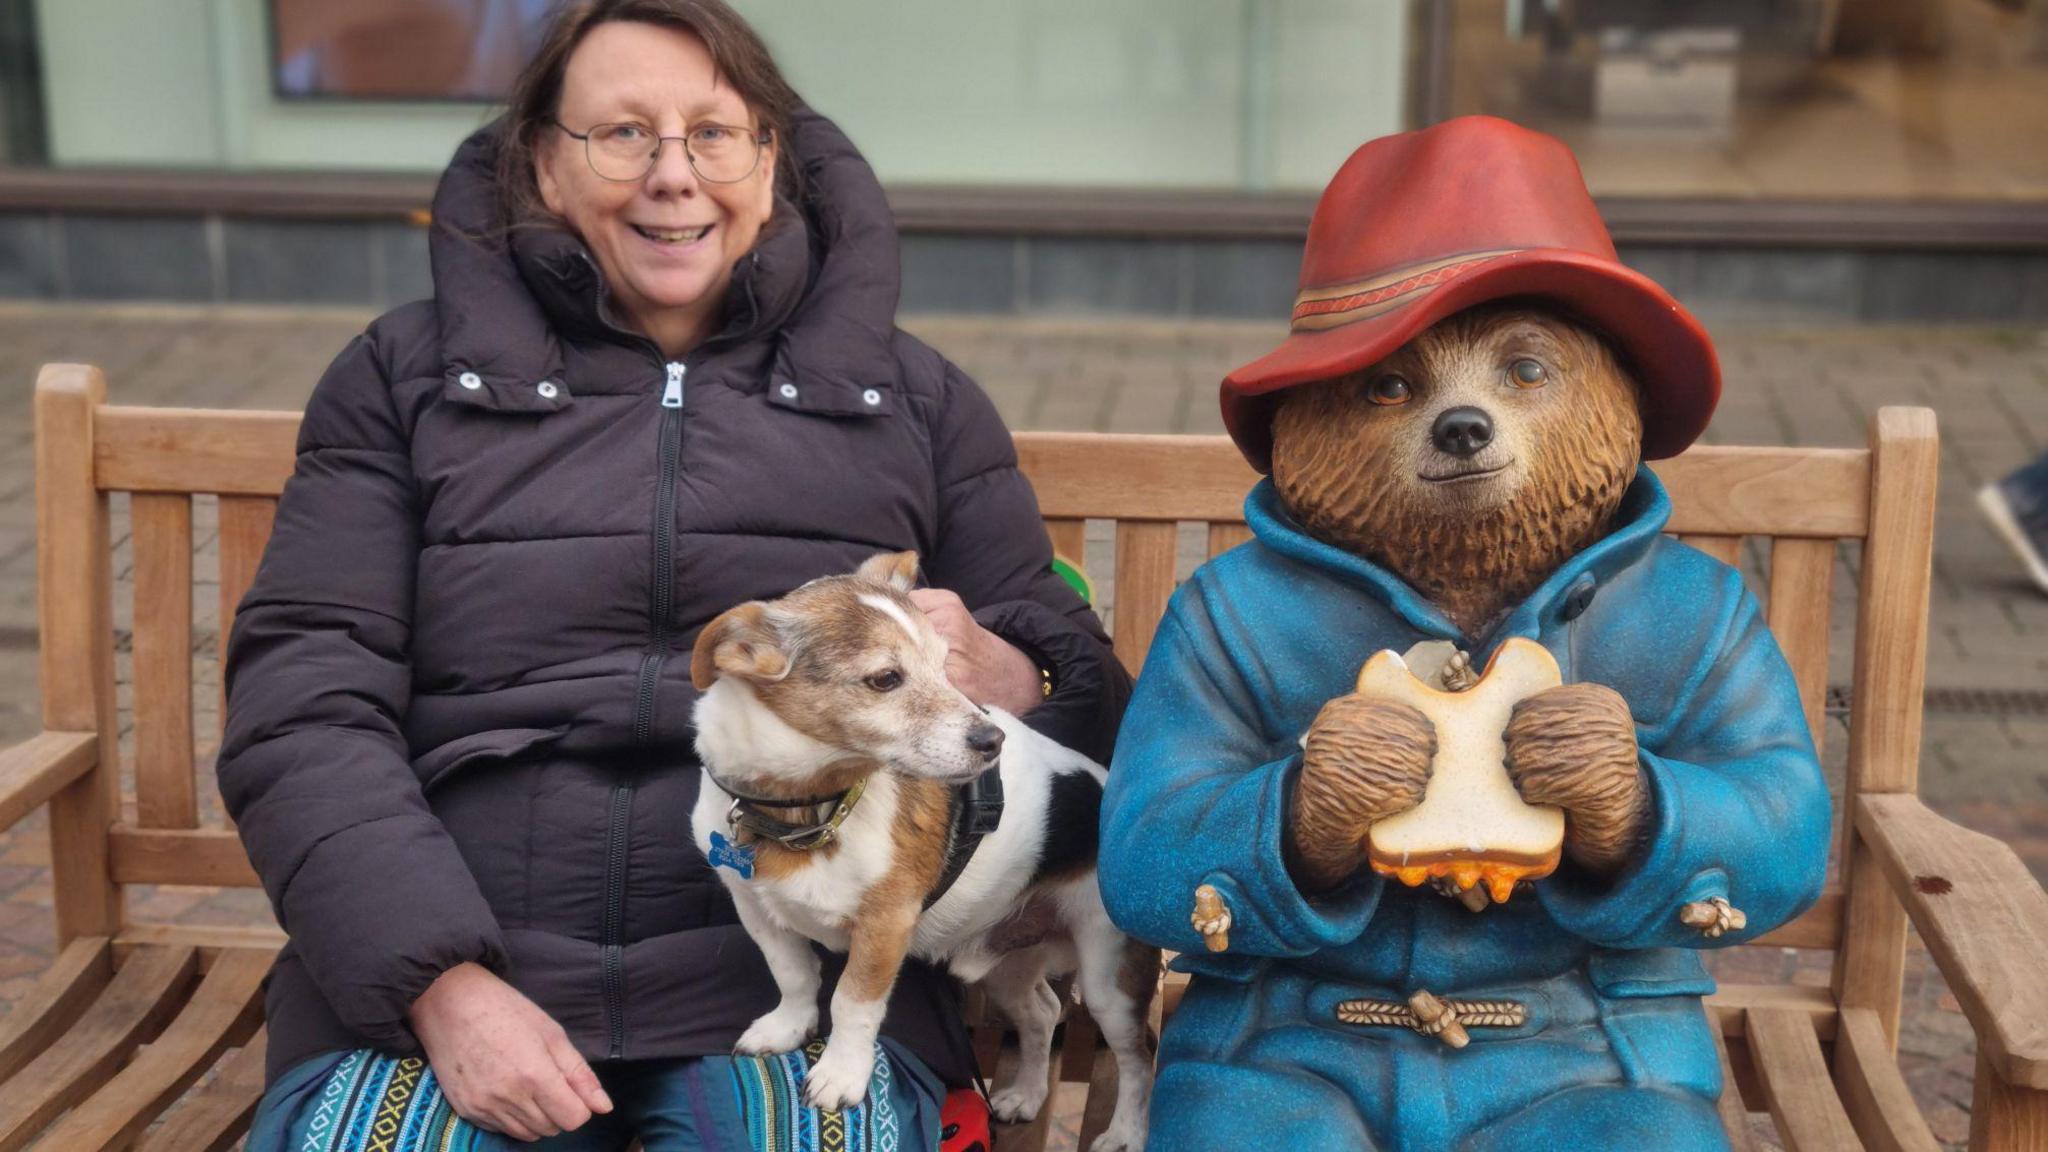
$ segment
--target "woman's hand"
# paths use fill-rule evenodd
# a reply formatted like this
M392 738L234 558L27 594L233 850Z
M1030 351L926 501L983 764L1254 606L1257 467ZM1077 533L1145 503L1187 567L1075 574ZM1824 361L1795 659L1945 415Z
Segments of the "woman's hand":
M914 604L924 612L950 647L945 667L951 683L977 705L999 707L1015 715L1022 715L1043 700L1043 677L1031 658L1013 645L979 626L958 595L944 589L913 589L909 594Z
M562 1027L531 1001L481 965L467 962L445 971L414 1001L407 1016L456 1115L479 1126L527 1143L579 1127L595 1113L609 1113L613 1105L592 1070L571 1045Z

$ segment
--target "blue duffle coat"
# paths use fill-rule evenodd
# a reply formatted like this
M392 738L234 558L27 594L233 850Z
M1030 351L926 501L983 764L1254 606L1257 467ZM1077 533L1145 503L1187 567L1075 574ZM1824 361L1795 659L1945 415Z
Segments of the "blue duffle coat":
M1388 570L1312 538L1286 513L1269 479L1252 491L1245 505L1254 540L1207 563L1176 593L1154 640L1117 745L1102 812L1100 878L1111 917L1130 934L1181 953L1177 966L1196 975L1163 1040L1150 1146L1163 1152L1218 1149L1726 1148L1713 1109L1722 1080L1701 997L1713 988L1694 949L1735 944L1787 922L1815 901L1822 887L1830 833L1829 799L1792 673L1737 571L1662 534L1671 506L1657 477L1644 467L1628 489L1612 532L1562 566L1482 640L1470 637ZM1372 652L1452 639L1482 664L1508 636L1532 638L1555 655L1566 681L1607 684L1629 703L1654 811L1648 840L1623 872L1602 881L1565 866L1508 901L1474 914L1455 901L1361 871L1341 890L1313 899L1299 892L1283 863L1283 841L1302 737L1325 702L1348 691ZM1419 988L1460 1000L1513 1000L1527 1015L1519 1027L1475 1027L1462 1051L1399 1026L1341 1024L1334 1006L1348 999L1402 1000ZM1226 953L1208 953L1189 922L1195 888L1215 885L1234 917ZM1720 896L1747 913L1747 928L1710 941L1677 919L1683 903Z

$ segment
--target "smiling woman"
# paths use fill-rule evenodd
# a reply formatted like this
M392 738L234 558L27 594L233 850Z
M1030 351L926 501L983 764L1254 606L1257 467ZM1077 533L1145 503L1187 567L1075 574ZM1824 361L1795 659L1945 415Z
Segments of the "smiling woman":
M875 174L835 126L802 108L755 33L719 0L584 0L559 14L504 118L461 145L434 201L434 297L386 314L344 351L315 390L269 549L231 640L221 790L290 937L268 987L269 1083L249 1148L346 1148L372 1120L400 1134L392 1148L492 1148L541 1137L558 1149L804 1148L835 1131L849 1148L887 1132L906 1150L938 1148L940 1098L973 1079L956 984L930 967L907 966L888 1005L870 1096L841 1114L801 1106L804 1051L735 1060L734 1043L776 999L774 980L688 830L697 784L688 653L703 624L742 601L765 599L883 552L918 551L931 586L911 595L949 645L945 671L958 689L1099 760L1107 758L1130 686L1094 616L1060 577L1007 433L988 398L954 366L895 327L898 241Z

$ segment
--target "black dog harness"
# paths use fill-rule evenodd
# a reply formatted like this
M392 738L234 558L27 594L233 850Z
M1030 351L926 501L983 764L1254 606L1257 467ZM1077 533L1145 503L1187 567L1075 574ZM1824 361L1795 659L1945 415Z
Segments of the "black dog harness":
M795 851L811 851L836 841L840 828L866 790L865 779L843 792L820 796L785 798L758 796L740 791L714 777L714 784L735 799L727 815L728 825ZM968 865L983 839L998 828L1005 803L999 761L970 781L952 788L944 870L923 906L928 910L949 891ZM831 809L822 821L804 825L771 816L767 810L824 809L829 805Z

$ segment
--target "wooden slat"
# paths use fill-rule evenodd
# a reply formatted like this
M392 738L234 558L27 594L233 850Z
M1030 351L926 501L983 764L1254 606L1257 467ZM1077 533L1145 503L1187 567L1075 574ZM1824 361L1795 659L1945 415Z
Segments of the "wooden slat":
M1832 539L1782 538L1774 541L1771 549L1767 609L1769 627L1785 655L1799 685L1801 701L1817 751L1823 746L1831 596L1836 544Z
M1832 949L1839 945L1844 897L1839 887L1830 886L1823 893L1814 906L1790 922L1756 939L1745 946L1754 947Z
M1810 1019L1804 1013L1788 1009L1758 1008L1745 1012L1747 1041L1755 1060L1768 1107L1789 1152L1862 1152L1862 1147L1835 1090Z
M1838 1001L1845 1006L1873 1008L1895 1044L1898 1033L1905 953L1906 915L1887 885L1859 883L1859 876L1874 865L1858 838L1857 806L1870 794L1913 792L1917 789L1938 458L1934 413L1920 408L1884 408L1874 418L1869 535L1863 550L1847 764L1844 850L1839 864L1848 898L1844 921L1844 946L1838 950L1833 979Z
M4 1082L67 1031L113 976L112 952L106 937L81 937L69 943L22 998L0 1020L0 1082Z
M221 829L142 829L119 824L108 835L112 876L121 883L171 884L231 887L255 887L260 885L237 834Z
M2013 1085L2048 1090L2048 951L2048 897L2012 848L2001 841L1948 822L1913 795L1869 795L1858 812L1857 831L1874 865L1868 879L1883 877L1897 894L1977 1035L1979 1051L1989 1057L2003 1079Z
M94 476L102 489L144 492L216 493L276 497L292 470L301 415L294 412L167 409L132 406L101 407L94 453Z
M1125 521L1231 520L1240 516L1245 495L1259 479L1227 437L1074 433L1018 433L1015 438L1020 466L1032 483L1043 516L1050 518L1107 518Z
M143 1047L125 1068L50 1128L43 1137L44 1147L87 1152L124 1148L205 1071L229 1045L246 1037L260 1022L261 986L273 955L262 951L226 952L211 965L191 999L161 1035Z
M1099 1042L1099 1031L1092 1017L1083 1006L1075 1005L1068 1009L1060 1053L1059 1079L1084 1083L1092 1073L1094 1054Z
M90 770L97 755L97 737L91 732L46 732L0 751L0 829L10 828Z
M113 940L117 960L137 950L153 947L190 946L198 949L203 963L210 964L223 952L253 950L278 951L287 940L283 931L273 923L260 926L189 925L142 922L127 924Z
M1090 1148L1094 1142L1107 1128L1114 1115L1117 1093L1117 1066L1113 1052L1105 1046L1095 1050L1088 1092L1076 1147L1080 1149Z
M1055 1061L1048 1068L1048 1094L1037 1115L1031 1121L1014 1125L995 1124L994 1128L996 1142L1002 1149L1020 1152L1043 1152L1046 1146L1058 1097L1058 1065ZM997 1070L997 1079L992 1083L1006 1085L1014 1077L1021 1053L1013 1048L1001 1052L999 1060L986 1066Z
M1739 535L1692 534L1680 537L1683 542L1731 566L1740 566L1743 538Z
M2013 1086L2001 1079L1986 1054L1979 1051L1971 1113L1970 1152L2035 1152L2048 1146L2048 1091Z
M224 664L232 622L239 604L253 582L273 525L276 505L274 499L248 496L222 496L219 502L219 587L220 603L219 653Z
M1870 454L1864 449L1832 449L1712 446L1695 448L1674 459L1655 462L1652 466L1669 491L1675 509L1666 530L1679 534L1855 537L1864 535L1871 520L1869 501Z
M1241 523L1211 523L1208 528L1207 555L1212 558L1251 539L1252 533L1249 527Z
M112 587L107 499L94 485L95 410L103 403L107 384L97 368L54 363L41 369L34 402L40 664L44 730L102 733L94 770L52 796L48 802L57 939L61 945L79 936L111 935L121 920L121 896L107 873L105 832L120 809L111 621Z
M137 953L112 979L106 989L69 1031L0 1089L0 1152L15 1152L60 1113L79 1102L112 1077L132 1050L173 1016L198 967L196 954L188 948Z
M1097 594L1094 590L1094 575L1087 570L1086 549L1086 522L1079 519L1049 519L1044 522L1048 538L1056 555L1081 570L1091 589L1090 595L1091 601Z
M222 1060L215 1076L179 1101L165 1116L162 1124L139 1141L135 1152L224 1152L246 1132L263 1091L266 1035L260 1029L248 1042Z
M192 674L192 613L193 551L191 498L182 494L137 493L131 499L132 543L134 561L133 702L138 823L146 827L190 828L198 824L194 766Z
M1916 1104L1893 1057L1880 1021L1870 1009L1850 1008L1840 1013L1834 1053L1834 1072L1843 1105L1863 1143L1872 1152L1940 1152L1940 1147Z
M1723 1083L1721 1094L1717 1102L1717 1111L1724 1129L1729 1137L1732 1152L1755 1152L1755 1146L1749 1128L1748 1113L1738 1085L1738 1078L1732 1063L1724 1036L1719 1029L1713 1029L1711 1033L1722 1073Z
M1784 1011L1800 1015L1808 1020L1808 1027L1824 1040L1832 1038L1836 1028L1837 1007L1828 988L1803 985L1721 983L1715 993L1705 998L1706 1007L1715 1013L1724 1034L1729 1037L1744 1037L1748 1026L1747 1014L1753 1010Z
M1173 590L1177 528L1174 523L1142 522L1118 524L1116 535L1116 574L1114 627L1114 644L1117 656L1134 676L1140 671L1147 650Z

